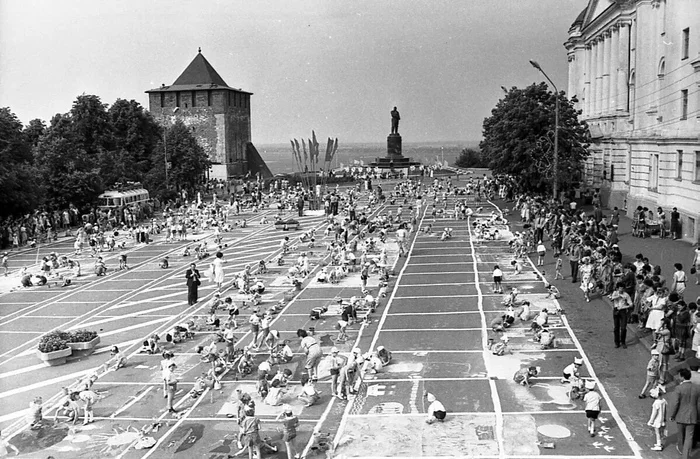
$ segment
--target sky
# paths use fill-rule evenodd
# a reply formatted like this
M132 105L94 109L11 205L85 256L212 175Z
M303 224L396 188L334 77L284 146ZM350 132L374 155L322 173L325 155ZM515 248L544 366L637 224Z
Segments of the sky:
M133 99L147 107L146 90L173 83L195 56L198 48L230 86L251 92L252 139L255 144L286 143L291 138L309 137L312 128L320 138L337 137L344 142L383 142L391 128L390 110L396 105L401 115L400 132L404 142L472 141L481 139L482 123L503 93L502 87L522 87L545 80L527 61L536 59L561 91L567 89L567 60L564 45L569 27L588 0L190 0L0 0L0 107L9 107L25 124L36 117L48 121L54 114L67 112L78 94L94 94L110 105L118 98Z

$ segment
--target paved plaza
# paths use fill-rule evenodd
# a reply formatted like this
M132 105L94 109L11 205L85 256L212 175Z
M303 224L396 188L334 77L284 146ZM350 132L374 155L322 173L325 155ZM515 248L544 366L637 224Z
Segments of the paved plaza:
M557 347L543 350L530 331L530 322L517 321L508 331L510 352L496 357L488 348L490 339L499 340L488 324L504 312L503 295L493 293L490 280L494 264L500 264L507 273L503 288L517 287L533 306L533 311L559 309L554 300L545 299L544 283L534 265L525 263L522 275L510 274L509 227L503 224L499 241L481 241L474 236L471 223L500 210L488 202L473 202L483 210L466 221L422 215L417 233L411 236L409 257L400 257L392 232L387 241L388 261L394 271L387 296L369 318L350 327L348 341L335 342L340 311L332 307L335 299L361 295L360 275L356 271L336 284L318 284L313 272L298 292L286 280L286 271L302 250L307 251L316 270L327 262L326 245L334 235L324 236L325 220L322 216L300 217L303 230L318 228L317 248L296 247L280 267L271 262L269 272L260 276L268 287L263 297L263 310L283 301L285 305L271 326L298 351L297 329L313 327L326 356L335 345L346 358L355 346L366 352L383 345L393 353L393 362L378 373L363 372L358 395L346 401L331 397L329 366L325 358L320 367L321 402L306 408L298 398L305 357L300 353L287 365L294 375L284 399L301 419L297 446L307 457L412 457L460 456L494 458L549 457L627 458L660 456L642 449L628 429L614 401L595 372L598 362L590 360L564 314L550 314L550 328L556 335ZM127 247L130 269L98 278L89 273L69 288L46 287L17 290L1 295L2 313L0 320L0 428L25 458L91 458L224 458L236 452L236 390L252 393L262 425L261 434L281 450L276 453L263 451L264 457L286 457L276 418L283 408L265 405L255 392L255 377L224 373L223 387L193 398L188 395L197 377L209 367L195 351L196 346L212 342L212 332L198 331L193 339L172 346L180 382L176 400L177 415L168 414L161 390L160 356L137 353L143 340L154 333L162 333L190 318L201 323L206 315L206 301L216 289L208 280L200 288L200 302L188 307L184 271L192 258L181 257L184 246L194 241L167 244L157 238L152 244ZM34 397L43 396L45 412L52 416L61 389L94 372L108 359L112 344L127 351L129 365L117 371L102 372L94 386L101 397L95 408L95 422L86 426L47 421L40 430L27 430L27 406ZM227 279L248 264L277 259L282 236L297 237L301 232L283 232L258 222L261 216L249 215L249 227L224 234ZM102 342L93 356L71 359L65 366L45 367L34 354L37 338L51 329L74 330L80 327L98 331ZM588 435L581 401L569 399L569 386L560 383L562 369L578 357L583 358L582 377L596 381L604 402L595 438ZM434 394L448 409L445 423L426 424L425 391ZM515 384L513 374L525 365L541 369L531 389ZM237 347L251 342L246 323L251 309L242 309ZM151 449L135 449L144 426L157 443ZM309 320L311 307L332 305L320 321ZM13 256L14 266L33 263L36 251ZM41 251L71 252L71 241L64 240ZM240 304L246 299L228 286L224 294ZM453 227L453 237L443 242L439 237L443 227ZM382 205L373 212L395 212L399 203ZM377 293L377 274L370 276L368 288ZM171 265L164 271L157 264L167 254ZM211 234L192 235L192 239L211 240ZM434 228L432 235L423 231L430 223ZM261 352L255 359L261 362L267 355ZM199 268L203 270L210 260L204 259ZM455 207L451 196L446 209ZM116 253L108 260L114 266Z

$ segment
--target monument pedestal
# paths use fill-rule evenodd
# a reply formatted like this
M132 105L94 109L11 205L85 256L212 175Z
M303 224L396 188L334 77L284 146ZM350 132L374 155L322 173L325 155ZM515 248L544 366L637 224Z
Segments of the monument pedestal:
M399 133L391 133L387 138L387 157L392 158L402 158L402 139Z
M376 167L380 169L386 169L395 170L406 169L406 173L410 167L420 165L420 163L412 161L408 158L402 155L402 139L399 133L392 133L387 138L387 156L375 158L377 159L369 165L372 167Z

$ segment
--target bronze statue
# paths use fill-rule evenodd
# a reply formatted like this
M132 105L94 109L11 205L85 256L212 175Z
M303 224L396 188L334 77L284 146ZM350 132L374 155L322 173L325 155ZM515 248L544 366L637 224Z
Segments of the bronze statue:
M395 106L391 112L392 119L391 134L398 134L398 130L400 118L400 115L396 107Z

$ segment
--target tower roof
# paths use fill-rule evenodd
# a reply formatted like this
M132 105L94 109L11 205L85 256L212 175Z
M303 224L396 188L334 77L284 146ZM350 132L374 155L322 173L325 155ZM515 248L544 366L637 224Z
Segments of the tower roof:
M215 88L220 89L227 89L249 94L253 94L238 88L233 88L228 85L203 55L200 48L198 53L187 67L171 86L164 85L158 88L147 91L147 93L156 92L182 91L186 90L209 89Z
M209 84L215 84L221 86L228 86L228 85L201 53L201 49L190 64L176 80L172 85L196 85L200 84L204 85Z

